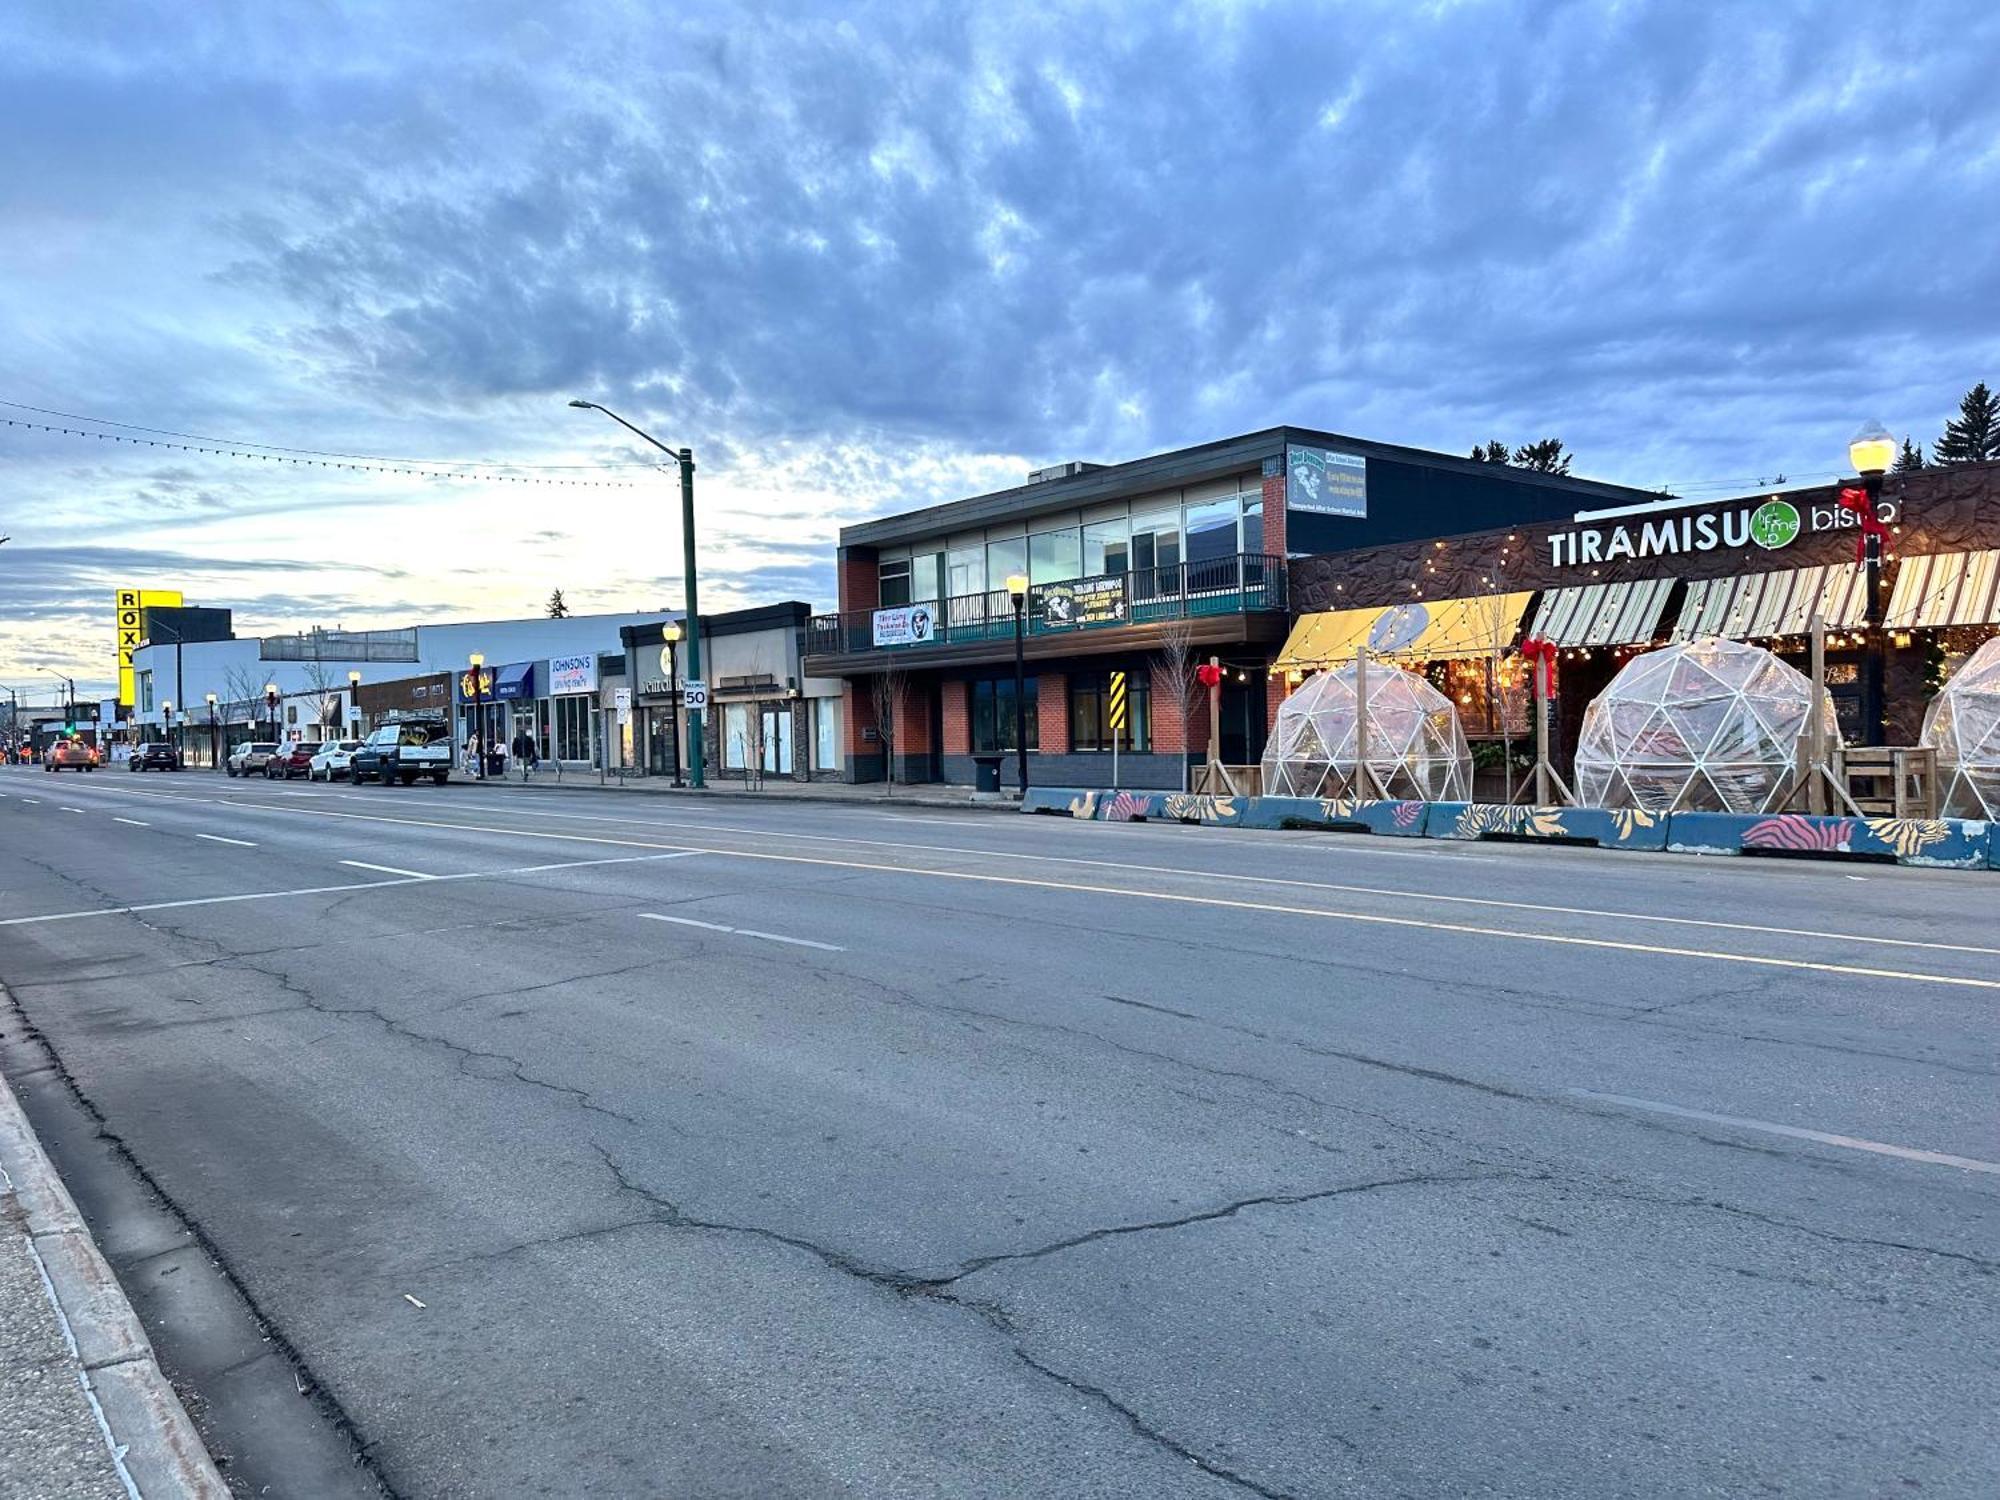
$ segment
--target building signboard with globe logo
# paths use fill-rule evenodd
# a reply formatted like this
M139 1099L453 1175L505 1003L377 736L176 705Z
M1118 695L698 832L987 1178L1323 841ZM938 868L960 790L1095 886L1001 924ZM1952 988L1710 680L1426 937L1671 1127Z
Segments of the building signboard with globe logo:
M1801 523L1797 508L1787 501L1772 499L1758 506L1750 518L1750 538L1758 545L1769 551L1788 545L1798 536Z
M1813 507L1809 521L1792 501L1773 496L1759 503L1735 502L1720 507L1692 508L1676 502L1601 515L1602 523L1553 533L1548 539L1551 565L1560 568L1714 551L1718 549L1745 550L1753 546L1774 552L1790 546L1804 534L1853 526L1852 514L1837 507ZM1884 500L1877 512L1885 523L1898 519L1895 501Z

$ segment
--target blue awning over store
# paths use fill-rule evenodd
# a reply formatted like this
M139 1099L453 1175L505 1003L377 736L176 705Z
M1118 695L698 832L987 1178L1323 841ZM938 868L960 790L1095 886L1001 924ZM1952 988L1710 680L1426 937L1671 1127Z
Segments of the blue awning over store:
M537 697L534 680L536 663L531 661L502 665L495 670L491 696L498 700L532 699Z

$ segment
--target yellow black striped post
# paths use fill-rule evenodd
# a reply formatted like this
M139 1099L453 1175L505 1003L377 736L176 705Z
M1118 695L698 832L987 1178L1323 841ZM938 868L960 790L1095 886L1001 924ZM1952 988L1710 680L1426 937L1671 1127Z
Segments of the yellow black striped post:
M1114 671L1110 675L1108 725L1114 731L1123 730L1127 721L1127 675L1121 671Z

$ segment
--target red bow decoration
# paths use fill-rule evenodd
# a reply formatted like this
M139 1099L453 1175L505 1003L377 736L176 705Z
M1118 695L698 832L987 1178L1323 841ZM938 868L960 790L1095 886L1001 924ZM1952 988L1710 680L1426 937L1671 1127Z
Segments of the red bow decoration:
M1859 531L1856 544L1856 563L1865 562L1868 536L1879 537L1882 553L1885 557L1890 547L1890 533L1880 519L1866 489L1862 487L1843 487L1838 493L1838 502L1841 508L1854 512L1859 517Z
M1217 665L1209 663L1203 663L1196 669L1196 679L1202 687L1212 689L1218 685L1222 677L1221 669Z
M1519 647L1519 653L1537 675L1543 697L1554 697L1556 690L1556 664L1559 648L1549 639L1529 636L1523 639Z

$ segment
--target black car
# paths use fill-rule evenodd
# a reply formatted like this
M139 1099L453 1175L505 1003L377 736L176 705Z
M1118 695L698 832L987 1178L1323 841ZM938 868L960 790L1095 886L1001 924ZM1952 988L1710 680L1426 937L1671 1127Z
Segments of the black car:
M148 742L134 747L128 762L128 770L135 772L153 770L179 771L183 768L181 754L170 742Z

